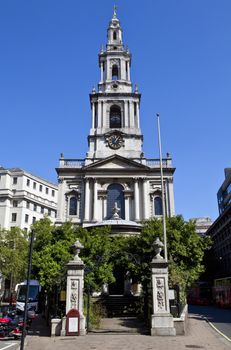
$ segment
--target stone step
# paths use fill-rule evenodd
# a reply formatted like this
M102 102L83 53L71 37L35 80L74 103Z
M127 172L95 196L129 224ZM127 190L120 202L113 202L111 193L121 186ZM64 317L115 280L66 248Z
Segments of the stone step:
M138 306L140 302L140 298L139 297L129 296L106 296L108 297L101 298L99 302L105 307L107 314L108 317L118 317L125 316L129 317L136 316L139 312L138 313L139 309Z
M96 333L100 333L119 334L132 334L149 334L149 330L143 321L138 319L135 317L115 317L113 318L103 318L101 321L99 329L94 329L93 332Z

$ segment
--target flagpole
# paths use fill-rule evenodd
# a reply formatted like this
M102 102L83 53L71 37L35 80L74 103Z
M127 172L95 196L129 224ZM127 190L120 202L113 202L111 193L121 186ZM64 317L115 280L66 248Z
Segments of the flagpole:
M164 182L163 179L163 170L162 153L161 142L160 123L160 114L158 113L156 113L157 118L158 132L158 142L159 148L160 166L161 184L161 188L162 206L163 226L163 230L164 248L164 256L166 263L168 259L167 254L167 244L166 225L166 219L165 200Z

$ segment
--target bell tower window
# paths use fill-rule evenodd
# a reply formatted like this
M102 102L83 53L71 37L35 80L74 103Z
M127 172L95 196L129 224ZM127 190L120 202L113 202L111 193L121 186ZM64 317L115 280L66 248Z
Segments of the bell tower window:
M113 65L112 70L112 80L118 80L119 79L119 75L118 66L117 65Z
M113 105L110 110L110 128L121 128L121 110L119 106Z
M113 33L113 40L117 40L117 34L115 30Z

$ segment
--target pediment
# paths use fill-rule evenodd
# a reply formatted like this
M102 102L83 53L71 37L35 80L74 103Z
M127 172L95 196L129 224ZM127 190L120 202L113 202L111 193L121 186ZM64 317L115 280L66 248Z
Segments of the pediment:
M122 169L126 170L135 170L148 169L148 167L144 165L134 161L121 156L115 155L102 160L96 162L85 167L85 169L95 169L101 170L105 169L122 170Z

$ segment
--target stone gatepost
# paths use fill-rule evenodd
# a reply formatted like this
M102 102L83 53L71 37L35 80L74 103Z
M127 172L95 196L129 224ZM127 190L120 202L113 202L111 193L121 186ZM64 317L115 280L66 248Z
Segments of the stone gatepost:
M151 320L151 336L176 336L176 331L174 327L173 317L170 313L169 300L168 275L168 262L164 260L160 253L164 244L157 238L154 244L154 249L156 254L152 261L151 265L152 269L152 283L153 305L153 314Z
M80 335L86 335L85 321L85 317L83 313L83 299L84 277L84 264L79 255L80 251L83 247L79 241L76 241L72 247L74 250L74 259L70 261L67 265L67 279L66 302L66 315L72 309L78 310L80 315ZM61 335L66 335L66 318L63 319L62 330Z

